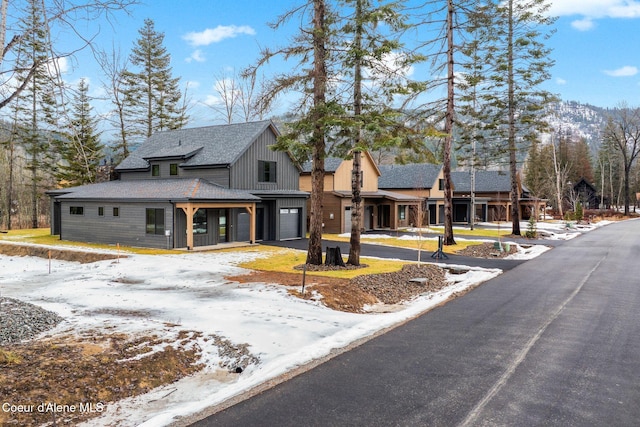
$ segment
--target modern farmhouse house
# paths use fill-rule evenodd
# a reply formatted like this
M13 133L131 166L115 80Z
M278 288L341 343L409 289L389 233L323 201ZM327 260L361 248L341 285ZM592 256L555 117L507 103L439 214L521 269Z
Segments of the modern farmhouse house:
M364 230L383 229L389 229L393 230L410 225L411 219L409 214L410 210L414 210L421 202L421 197L380 189L378 183L381 172L368 152L363 152L362 159L362 171L361 192L363 207L363 226ZM325 158L325 170L323 204L323 213L324 233L347 233L351 231L351 204L352 190L351 186L353 161L333 157ZM300 179L300 188L307 191L311 191L311 162L303 164L303 169Z
M51 191L52 209L52 234L59 235L61 239L160 248L193 248L231 242L254 242L262 240L281 240L302 238L306 233L306 200L309 194L299 190L300 171L287 153L270 150L269 146L276 142L278 131L271 121L254 122L167 131L154 134L115 168L119 175L119 180Z

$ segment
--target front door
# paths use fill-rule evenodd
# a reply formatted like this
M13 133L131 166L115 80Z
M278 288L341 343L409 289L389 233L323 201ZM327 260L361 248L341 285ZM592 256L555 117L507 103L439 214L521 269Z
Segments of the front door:
M218 233L218 243L228 242L228 232L227 228L228 210L226 209L218 209L218 219L217 223Z

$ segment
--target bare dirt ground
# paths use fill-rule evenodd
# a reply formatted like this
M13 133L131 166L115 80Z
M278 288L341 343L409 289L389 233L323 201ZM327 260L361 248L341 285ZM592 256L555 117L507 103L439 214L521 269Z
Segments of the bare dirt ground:
M84 336L55 336L0 347L0 396L13 402L48 403L55 399L56 404L76 406L77 412L47 407L45 411L27 407L23 411L0 412L0 424L4 426L57 425L72 425L100 414L102 408L84 406L86 396L97 396L101 402L110 402L145 393L155 387L174 382L201 369L197 362L199 354L189 343L198 336L198 332L184 330L181 335L182 342L175 349L156 336L132 338L121 334L96 331ZM437 291L447 285L444 270L434 265L407 265L399 272L374 275L362 275L350 280L308 275L303 294L301 284L301 274L293 274L257 271L247 275L226 278L243 283L263 282L280 284L289 288L289 293L301 298L319 300L326 306L336 310L352 312L364 312L367 306L381 303L389 305L398 304L425 293ZM99 254L69 251L56 251L51 257L81 262L91 262L104 258ZM13 245L0 245L0 252L16 255L35 255L32 251ZM496 256L492 245L472 250L467 247L466 254L472 256ZM165 344L164 350L150 353L150 347ZM49 257L49 252L45 250L35 256Z

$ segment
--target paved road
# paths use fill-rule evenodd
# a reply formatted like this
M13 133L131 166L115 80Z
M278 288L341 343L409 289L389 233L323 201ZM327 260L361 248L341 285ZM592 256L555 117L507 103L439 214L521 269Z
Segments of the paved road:
M531 261L521 264L459 298L288 381L196 424L202 426L493 426L634 426L640 423L640 277L640 220L608 225L565 243Z
M448 258L433 259L431 256L434 252L422 251L421 258L422 262L437 262L450 264L471 265L486 268L499 268L504 270L508 270L523 263L523 260L496 259L482 259L451 254L447 254ZM413 249L394 247L363 243L361 246L361 256L365 256L384 258L390 258L413 261L417 261L417 251ZM275 241L264 242L263 244L282 247L289 247L304 250L308 250L308 239L299 239L301 240ZM340 246L341 253L345 256L349 254L349 243L327 240L323 240L323 251L328 246L333 247ZM538 241L526 240L525 243L538 243L550 246L556 246L561 242L555 241Z

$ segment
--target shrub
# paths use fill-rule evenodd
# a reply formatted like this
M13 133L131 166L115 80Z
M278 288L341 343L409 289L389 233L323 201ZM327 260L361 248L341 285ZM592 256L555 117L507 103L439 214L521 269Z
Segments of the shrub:
M536 238L537 236L537 224L535 219L532 215L529 220L527 229L525 233L525 237L530 238Z

